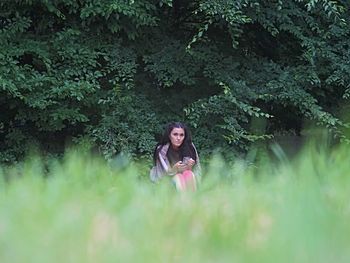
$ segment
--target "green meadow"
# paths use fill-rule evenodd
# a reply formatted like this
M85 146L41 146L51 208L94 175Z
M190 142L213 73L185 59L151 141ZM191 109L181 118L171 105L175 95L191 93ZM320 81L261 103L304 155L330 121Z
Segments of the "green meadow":
M160 184L152 184L147 177L148 165L131 162L121 158L108 162L76 150L67 152L62 159L43 160L39 155L34 155L23 162L12 166L3 166L0 170L0 263L37 262L234 262L350 262L350 224L350 149L346 147L329 150L311 146L306 148L293 160L276 163L265 159L258 164L248 164L243 159L228 163L215 156L204 165L198 191L180 193L175 191L170 181L165 179Z

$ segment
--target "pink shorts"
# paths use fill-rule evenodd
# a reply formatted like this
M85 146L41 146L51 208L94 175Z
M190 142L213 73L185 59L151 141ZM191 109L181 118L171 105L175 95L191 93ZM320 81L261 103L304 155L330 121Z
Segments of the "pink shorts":
M190 190L195 191L196 189L196 179L194 173L190 170L185 170L184 172L176 174L173 178L173 181L177 190L180 191Z

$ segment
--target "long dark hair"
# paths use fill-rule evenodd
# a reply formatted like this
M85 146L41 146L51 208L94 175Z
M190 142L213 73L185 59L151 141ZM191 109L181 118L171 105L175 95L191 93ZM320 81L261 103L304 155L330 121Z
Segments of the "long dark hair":
M181 158L188 156L197 161L196 154L195 150L192 143L192 137L190 131L187 126L183 123L179 122L171 122L166 125L163 135L160 141L156 146L154 151L153 158L154 164L156 164L156 161L158 157L158 155L162 147L168 143L171 143L170 139L170 135L171 131L175 128L180 128L184 129L185 136L183 142L179 148Z

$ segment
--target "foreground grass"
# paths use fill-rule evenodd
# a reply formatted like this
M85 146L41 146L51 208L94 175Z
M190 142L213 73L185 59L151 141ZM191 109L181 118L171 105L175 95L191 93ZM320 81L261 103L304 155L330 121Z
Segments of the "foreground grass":
M350 203L349 150L343 148L331 153L308 148L294 163L275 166L266 163L259 168L249 167L239 161L228 167L218 159L214 159L204 172L199 190L194 193L176 193L167 180L155 186L141 177L142 171L131 164L108 165L101 160L72 152L62 161L53 161L49 166L49 174L47 176L41 160L33 158L20 165L0 170L0 262L193 262L350 262L350 253L348 246L350 239Z

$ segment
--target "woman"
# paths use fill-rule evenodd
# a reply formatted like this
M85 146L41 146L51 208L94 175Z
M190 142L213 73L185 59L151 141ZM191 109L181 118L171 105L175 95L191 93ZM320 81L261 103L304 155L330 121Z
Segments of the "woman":
M161 140L157 145L154 152L154 166L151 171L150 176L151 180L155 182L162 178L164 176L171 176L178 190L184 190L188 188L195 190L196 188L196 175L198 175L200 169L198 153L193 143L192 142L191 135L188 128L182 122L172 122L167 125Z

